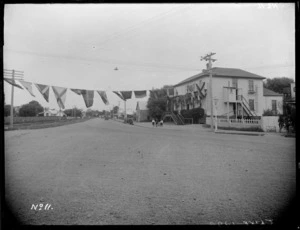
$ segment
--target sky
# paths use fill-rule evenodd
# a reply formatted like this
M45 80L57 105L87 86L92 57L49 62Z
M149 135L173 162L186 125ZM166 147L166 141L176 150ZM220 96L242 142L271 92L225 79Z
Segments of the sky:
M124 102L111 91L142 90L149 90L175 84L202 71L206 66L205 61L200 61L201 57L211 52L215 52L213 67L239 68L268 78L283 77L295 78L295 3L260 4L256 3L229 3L225 4L217 3L207 4L194 3L190 4L5 4L4 15L4 69L23 71L25 81L53 86L68 87L65 105L66 109L76 107L86 110L83 98L68 89L72 88L94 90L105 90L110 104L106 106L95 91L93 109L108 110L117 105L123 110ZM14 88L14 106L19 106L34 100L38 101L43 107L59 108L51 88L49 104L33 85L34 98L25 90ZM133 97L126 102L127 113L135 111L137 101L146 101L148 97L137 100ZM4 81L5 104L11 104L11 85Z

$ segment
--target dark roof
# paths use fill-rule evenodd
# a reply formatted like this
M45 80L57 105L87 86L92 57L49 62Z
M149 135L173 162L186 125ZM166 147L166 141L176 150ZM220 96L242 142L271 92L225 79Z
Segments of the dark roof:
M283 94L280 94L268 89L264 88L263 89L263 96L283 96Z
M212 69L212 73L214 76L225 77L231 77L244 78L265 79L265 77L260 76L243 70L234 68L227 68L215 67L213 68ZM174 86L174 87L177 86L196 80L199 78L206 76L210 75L209 74L208 72L203 72L188 78L182 81L175 85Z

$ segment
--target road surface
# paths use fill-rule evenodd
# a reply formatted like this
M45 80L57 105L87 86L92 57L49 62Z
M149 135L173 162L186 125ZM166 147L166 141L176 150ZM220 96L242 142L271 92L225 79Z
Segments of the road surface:
M220 223L239 224L250 222L273 223L295 195L296 184L295 173L295 139L276 135L254 136L216 134L198 125L186 126L144 127L125 124L116 121L97 119L70 125L44 129L12 131L5 132L5 198L16 217L25 224L77 225L152 224L216 224Z

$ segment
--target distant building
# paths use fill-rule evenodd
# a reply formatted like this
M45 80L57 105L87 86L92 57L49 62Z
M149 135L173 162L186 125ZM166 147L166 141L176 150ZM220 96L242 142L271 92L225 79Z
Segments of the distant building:
M270 110L272 111L274 115L283 114L283 94L281 94L274 92L271 90L264 88L263 89L263 93L265 105L264 104L264 109L266 110Z
M136 112L136 116L137 122L150 121L149 112L148 108L147 107L147 101L139 101L138 103L137 101Z
M62 117L67 116L64 112L60 110L60 111L55 110L57 109L50 109L47 107L45 107L43 112L38 113L38 116L58 116Z

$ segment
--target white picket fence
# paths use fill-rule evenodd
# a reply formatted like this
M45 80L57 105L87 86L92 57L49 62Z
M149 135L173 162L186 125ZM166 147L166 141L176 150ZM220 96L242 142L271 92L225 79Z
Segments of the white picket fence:
M235 127L239 128L254 127L262 127L262 123L261 120L247 119L228 119L227 121L227 118L218 118L218 126L223 127ZM210 119L206 118L206 124L210 124Z
M256 125L260 125L261 123L261 121L260 120L246 119L227 119L229 120L222 118L218 118L218 122L221 123L227 123L236 124L236 123L240 124L253 125L253 124Z

